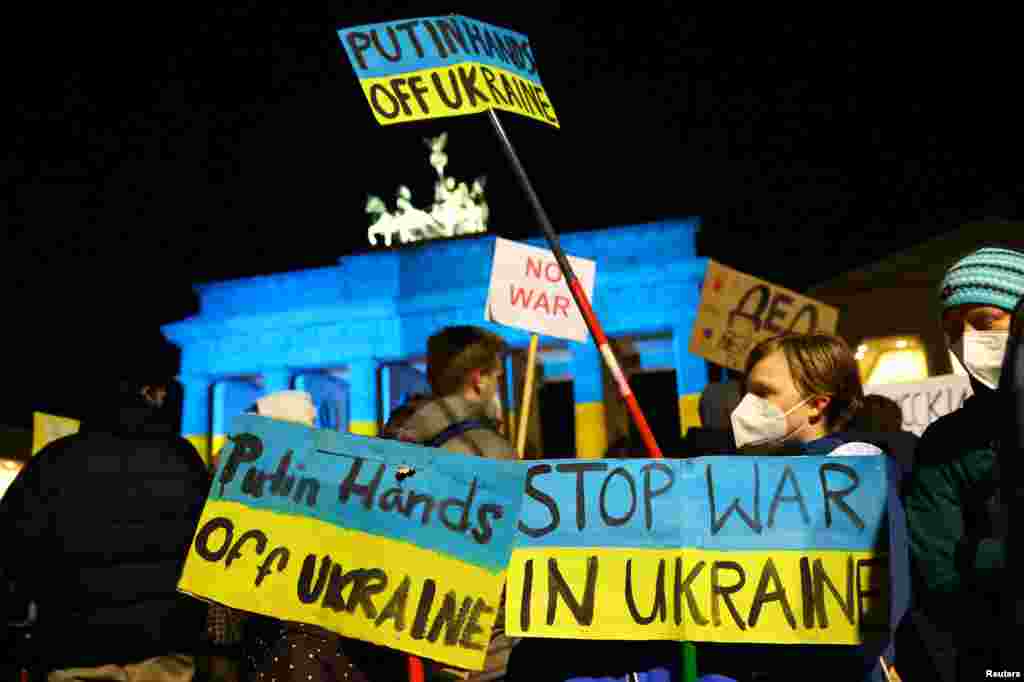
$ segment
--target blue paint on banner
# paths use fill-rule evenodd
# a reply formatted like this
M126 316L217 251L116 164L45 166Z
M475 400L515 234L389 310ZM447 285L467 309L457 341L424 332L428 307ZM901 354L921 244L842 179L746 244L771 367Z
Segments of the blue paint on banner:
M405 541L499 573L507 566L520 508L526 471L519 463L489 460L416 445L313 429L254 415L241 415L233 421L231 438L219 461L210 498L235 501L253 508L313 518L347 528Z

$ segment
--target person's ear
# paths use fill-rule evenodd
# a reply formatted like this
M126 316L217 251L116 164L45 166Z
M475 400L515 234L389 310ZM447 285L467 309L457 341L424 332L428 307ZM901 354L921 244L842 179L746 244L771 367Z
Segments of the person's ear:
M467 386L471 388L478 393L482 393L482 386L484 371L481 369L472 369L467 376Z
M808 401L809 415L808 419L811 423L815 423L820 420L825 418L826 411L831 402L831 397L827 396L817 396Z

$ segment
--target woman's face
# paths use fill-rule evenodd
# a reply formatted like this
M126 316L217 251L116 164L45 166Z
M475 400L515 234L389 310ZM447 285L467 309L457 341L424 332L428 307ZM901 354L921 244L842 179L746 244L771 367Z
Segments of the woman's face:
M949 343L953 345L967 331L1008 331L1012 321L1012 313L997 307L970 304L953 307L944 312L942 322Z
M747 391L774 404L786 415L787 433L792 434L792 439L802 442L809 442L828 434L823 419L817 419L814 423L810 423L812 417L818 415L821 408L817 404L818 400L810 400L802 405L799 404L808 397L801 394L793 379L789 364L783 352L778 350L761 359L751 370L747 378Z

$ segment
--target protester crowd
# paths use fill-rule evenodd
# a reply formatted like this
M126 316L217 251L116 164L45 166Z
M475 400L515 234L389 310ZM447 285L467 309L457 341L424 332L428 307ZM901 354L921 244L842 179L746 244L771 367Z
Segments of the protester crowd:
M53 441L31 460L0 502L0 536L6 540L0 568L5 623L16 623L32 605L32 627L9 629L10 671L53 682L100 680L181 682L224 679L260 682L387 681L415 678L514 682L610 680L665 682L683 679L679 643L508 638L504 632L504 603L498 611L483 671L459 671L301 623L285 622L208 603L176 591L178 579L212 480L211 473L193 446L176 432L167 397L175 385L170 377L136 373L118 385L118 410L86 420L80 433ZM752 348L742 375L707 386L700 400L701 426L688 429L681 455L892 456L902 477L900 502L892 512L905 517L913 580L912 605L891 640L879 646L697 644L697 666L705 680L776 681L808 678L855 682L900 679L910 682L986 679L986 671L1021 670L1020 656L1002 642L1003 588L1007 580L1008 505L1001 497L997 451L1004 444L1004 422L1015 419L999 389L1013 311L1024 294L1024 252L992 247L977 250L953 264L937 288L941 319L951 351L969 373L974 394L961 409L935 421L920 439L903 431L899 406L884 397L865 396L856 359L843 339L829 334L788 334L766 340ZM481 457L514 460L518 455L504 434L499 396L505 347L502 338L477 327L459 326L442 329L427 342L427 373L433 394L413 396L392 414L380 436ZM262 397L249 412L312 426L315 414L308 393L289 391ZM639 455L629 442L619 440L608 451L609 458Z

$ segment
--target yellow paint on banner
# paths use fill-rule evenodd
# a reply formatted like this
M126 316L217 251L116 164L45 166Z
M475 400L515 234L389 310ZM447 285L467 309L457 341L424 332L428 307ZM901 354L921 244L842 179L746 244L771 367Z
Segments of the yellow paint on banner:
M178 587L183 592L232 607L281 619L318 625L344 635L394 648L466 669L481 670L505 576L403 542L348 529L308 518L252 509L239 503L208 499Z
M227 442L227 435L223 434L216 434L211 438L205 434L186 434L185 437L196 449L206 465L211 469L215 467L217 457Z
M888 563L885 557L857 551L726 551L619 548L532 548L514 550L509 569L506 629L510 636L554 637L584 639L669 640L795 644L859 644L869 637L887 632L889 616Z
M77 433L80 427L80 422L74 419L38 412L33 412L33 424L32 447L31 453L33 456L50 443L62 437Z
M186 434L184 437L194 446L204 462L208 465L210 464L210 440L208 436L204 434Z
M576 403L575 409L576 451L578 458L602 458L607 450L608 446L604 404L600 402L589 402L585 403Z
M679 411L682 436L685 436L689 428L694 427L698 427L702 426L699 410L700 392L693 394L686 394L679 396Z
M483 113L491 108L503 110L526 116L559 128L558 119L543 87L497 67L468 62L445 67L413 71L393 76L361 79L360 84L378 124L387 125L436 118Z
M351 420L349 424L349 432L356 435L360 435L372 437L376 437L378 433L377 425L376 421L358 420Z

